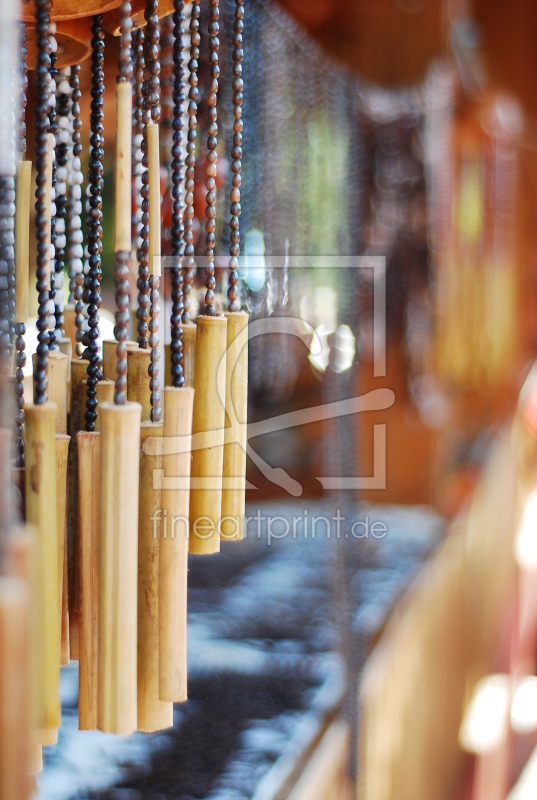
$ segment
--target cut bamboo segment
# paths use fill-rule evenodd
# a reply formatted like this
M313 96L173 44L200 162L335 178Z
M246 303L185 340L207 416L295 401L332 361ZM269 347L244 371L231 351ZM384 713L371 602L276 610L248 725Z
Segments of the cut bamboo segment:
M225 317L200 316L197 320L196 347L195 393L196 401L194 406L192 430L193 436L192 473L191 478L189 551L196 554L210 554L220 551L220 527L222 496L222 480L225 409L225 368L221 369L221 362L225 360L227 336L227 321Z
M97 730L98 664L98 613L99 591L99 536L100 514L100 462L101 450L100 433L80 431L77 436L79 467L79 495L78 499L79 519L78 535L79 539L80 624L79 655L79 730Z
M249 316L246 312L230 312L225 314L227 321L226 386L225 404L226 414L226 437L230 439L224 446L221 537L224 539L232 539L239 540L244 538L245 494L244 484L246 472L248 369L247 329ZM235 482L243 485L236 486L226 485Z
M32 165L31 161L22 161L17 164L16 191L15 238L15 323L26 323L28 318L29 260L30 258L29 241L31 202L31 179Z
M158 639L159 655L159 688L161 700L184 702L187 698L187 582L189 515L189 491L191 460L191 439L194 392L191 388L167 388L163 390L164 436L165 443L173 437L182 437L186 444L180 448L181 452L164 455L162 461L162 515L159 543L159 635Z
M114 398L115 381L111 380L102 380L97 383L96 388L97 410L97 418L95 422L95 431L100 432L100 415L99 411L100 407L103 403L112 402ZM85 426L85 417L86 409L83 403L81 410L80 430L83 430ZM86 397L87 387L87 378L82 381L83 387L83 396Z
M127 350L127 397L129 401L139 403L142 409L141 414L141 418L142 422L149 421L151 413L151 397L149 373L148 373L150 361L150 350L146 349Z
M65 531L63 553L63 569L62 573L63 577L62 594L61 636L61 644L60 665L63 666L69 664L71 659L70 652L69 617L68 596L68 567L67 544L67 524L65 524Z
M135 402L121 406L104 403L101 409L101 500L99 578L98 705L98 727L101 731L125 734L135 731L137 724L137 550L140 430L141 418L141 406Z
M102 345L103 361L102 368L103 378L107 380L111 380L115 381L117 374L117 352L118 342L114 339L109 340L103 340ZM127 351L138 349L138 343L133 341L126 341Z
M42 747L37 740L37 731L35 730L37 686L37 680L39 669L36 659L36 645L39 632L39 622L37 618L36 607L37 598L35 594L36 561L35 557L37 536L35 529L27 525L12 530L6 542L6 558L7 570L10 576L23 579L30 588L30 614L31 618L29 636L29 681L27 693L28 713L31 724L29 749L28 775L35 775L43 770L42 756ZM20 471L24 476L25 468Z
M0 509L2 509L2 513L0 513L0 532L3 534L8 530L11 523L11 445L12 435L11 431L5 428L0 428Z
M55 425L57 434L67 434L68 384L68 377L70 365L68 356L56 350L48 352L49 365L47 394L49 402L54 403L57 407L57 415ZM32 357L34 372L36 368L37 356L35 352Z
M48 402L41 405L27 405L26 410L26 521L36 527L36 612L38 631L36 646L39 669L39 682L37 696L37 726L46 730L59 727L60 721L59 683L60 621L58 610L59 583L58 568L58 542L55 424L57 410L54 404Z
M147 422L141 424L140 451L140 480L138 538L138 653L137 670L138 730L145 732L152 732L173 726L173 704L160 701L159 692L159 545L158 528L162 514L161 495L160 488L154 488L154 473L161 468L162 459L159 455L152 457L143 452L144 442L150 437L162 437L163 431L162 424Z
M68 456L70 436L56 434L56 459L57 499L58 550L58 599L60 634L60 665L64 666L70 662L69 644L68 617L66 617L67 627L63 626L64 614L64 584L66 575L64 579L65 547L67 531L68 469Z
M194 388L196 343L196 335L197 327L195 323L190 322L183 325L183 369L186 386Z
M115 252L130 252L131 244L131 163L132 155L131 140L132 130L131 126L132 110L132 87L130 81L118 83L116 88L117 108L115 190Z
M147 125L148 178L149 200L149 229L148 252L148 262L149 274L155 276L161 276L161 210L160 177L159 132L159 124L150 121Z
M66 336L59 339L59 349L61 353L68 356L69 360L67 378L69 381L71 377L71 361L73 357L73 348L71 339Z
M89 361L82 359L73 359L71 363L71 411L69 421L69 431L71 438L71 443L69 455L69 496L68 519L68 585L70 657L76 661L79 657L79 612L80 606L78 572L78 549L77 545L78 537L78 473L77 434L80 429L81 408L85 403L85 395L83 382L86 378Z
M77 344L76 337L77 330L76 325L76 315L75 304L69 303L64 306L64 328L66 337L70 339L72 344L72 353L76 353Z
M46 282L47 288L50 288L51 282L51 217L52 199L53 167L55 140L53 133L47 133L46 138L45 169L44 204L44 208L43 212L45 220L45 227L46 235L45 242L46 246L44 267L46 275Z
M196 327L195 323L187 323L182 325L183 333L183 374L186 386L194 388L195 345ZM171 368L172 367L171 356L171 348L170 344L165 344L165 385L172 387L173 383Z
M30 640L30 593L28 583L20 578L0 576L0 797L6 800L29 800L31 795L29 778L30 758Z

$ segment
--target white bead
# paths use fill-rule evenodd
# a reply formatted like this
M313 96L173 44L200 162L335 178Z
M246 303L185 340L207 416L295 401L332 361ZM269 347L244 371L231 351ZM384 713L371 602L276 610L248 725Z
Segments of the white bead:
M77 244L81 244L83 240L83 235L81 230L74 230L71 238L73 242Z
M77 156L73 158L72 163L72 169L78 171L82 170L81 169L81 163L80 158Z
M56 240L56 247L60 249L65 249L66 245L66 236L63 234L58 234Z
M81 185L83 181L83 177L81 172L77 170L73 176L73 184L76 185Z
M62 218L58 218L57 220L56 218L56 223L55 227L56 233L60 234L65 232L65 220Z
M81 274L83 270L83 264L81 258L75 258L72 262L71 267L72 269L75 274ZM82 248L79 249L82 250Z
M74 200L80 200L81 198L81 187L80 185L76 185L74 181L73 180L73 184L71 188L71 194ZM82 207L79 212L74 212L77 213L81 213L82 211Z

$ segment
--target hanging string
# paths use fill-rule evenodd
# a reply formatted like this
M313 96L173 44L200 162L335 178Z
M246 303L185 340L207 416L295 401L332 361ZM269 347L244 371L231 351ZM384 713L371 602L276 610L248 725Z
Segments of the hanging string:
M56 186L57 180L55 155L56 151L54 146L52 157L52 178L50 234L50 253L51 275L49 302L49 325L50 331L49 350L58 350L60 334L56 329L57 315L57 297L63 275L57 274L55 256L57 236L56 229ZM50 23L49 38L51 51L50 56L49 103L49 131L56 141L58 129L56 107L56 80L58 73L56 66L56 56L57 44L55 36L56 28L55 23Z
M88 179L89 199L88 203L87 234L88 271L85 277L83 299L88 309L87 329L84 334L84 356L89 362L87 373L86 431L94 431L97 417L97 407L96 386L101 377L97 344L99 317L100 297L102 237L102 205L104 142L103 130L104 60L104 33L102 25L102 15L94 15L92 30L92 96L90 122L90 150Z
M174 75L173 108L172 182L172 196L173 200L172 215L171 243L174 260L172 275L171 352L171 370L173 386L179 389L185 385L183 370L183 342L182 313L184 308L183 299L183 279L181 263L184 248L183 199L182 183L183 179L183 154L182 150L183 134L183 105L185 98L185 75L183 51L184 21L184 0L175 0L173 19L173 53Z
M70 88L65 69L59 75L57 86L57 121L56 156L56 177L55 198L56 212L55 231L56 235L55 250L55 284L56 288L55 309L55 324L57 341L64 337L64 308L63 275L66 257L66 242L67 190L68 164L70 139L69 122L69 100Z
M190 34L190 58L188 66L189 80L188 128L185 165L184 249L183 270L184 270L182 323L187 324L190 320L191 300L190 296L194 277L195 266L193 229L194 207L194 179L195 175L197 114L199 98L198 79L198 66L200 39L199 28L200 6L195 0L192 4L189 28Z
M69 80L71 91L71 105L70 109L71 125L72 156L70 166L67 214L68 245L67 250L68 261L69 287L69 302L75 304L75 318L77 349L77 354L81 355L83 335L84 316L83 309L83 286L84 282L83 265L83 236L81 224L82 206L82 189L83 177L81 165L81 153L82 155L80 105L81 93L79 83L80 65L74 65L70 67Z
M160 80L158 0L147 0L145 13L146 27L146 82L145 100L146 104L146 125L144 139L144 167L148 166L147 124L150 120L158 125L161 116L160 99ZM160 422L162 418L159 372L160 353L159 348L159 317L160 313L159 300L160 279L158 275L148 274L148 286L150 293L149 326L149 346L151 350L149 372L151 396L151 422ZM144 230L148 233L143 244L145 258L148 266L149 230L149 172L145 169L142 186L143 200L142 206Z
M203 314L209 316L215 316L216 312L214 306L215 273L214 258L216 219L216 189L218 136L217 107L218 80L220 72L218 61L219 45L219 0L210 0L210 19L208 31L210 36L210 74L209 91L207 99L208 109L208 122L207 157L208 161L206 186L207 190L206 201L206 235L205 266L206 284L205 303Z
M233 44L233 98L234 117L233 126L234 134L231 154L232 160L232 179L230 217L230 240L229 283L227 293L229 312L236 312L240 310L240 304L238 286L238 273L240 249L240 240L239 219L241 212L240 196L242 157L242 110L243 90L242 67L243 53L242 40L244 9L243 4L245 0L236 0L235 14Z
M15 388L14 386L16 409L14 437L15 443L15 467L22 468L25 464L24 421L24 369L26 365L25 341L26 327L25 321L15 320L14 330L15 338ZM28 81L27 54L27 47L28 37L25 23L19 23L18 59L19 103L18 148L22 160L24 160L27 145L26 138L26 114Z
M37 51L35 123L36 135L36 186L35 221L37 245L36 270L36 285L38 296L38 313L37 324L38 334L37 357L34 373L34 403L38 405L43 404L47 401L49 334L48 318L49 306L49 277L48 268L50 253L49 249L46 210L46 180L47 136L49 129L49 119L48 115L49 97L50 46L49 37L50 18L49 13L49 0L36 0L36 16Z
M118 343L117 350L117 370L114 399L115 405L124 405L127 399L126 395L127 385L127 345L129 318L129 284L128 280L129 268L129 252L120 250L116 253L115 270L116 303L117 307L114 334ZM131 32L132 28L131 11L131 4L129 0L125 0L121 7L121 35L119 55L119 68L118 83L131 82L133 74L133 65L131 55Z

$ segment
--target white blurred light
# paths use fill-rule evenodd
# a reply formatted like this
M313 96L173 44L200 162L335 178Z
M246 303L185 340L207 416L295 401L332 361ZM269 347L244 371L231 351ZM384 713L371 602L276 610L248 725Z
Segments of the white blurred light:
M515 690L511 710L511 726L514 731L521 734L526 734L537 730L537 677L533 676L527 676L520 680Z
M494 750L502 743L506 735L508 728L511 699L511 678L507 675L500 674L488 676L479 682L466 711L459 733L459 740L461 745L466 751L477 754L481 754Z
M524 508L521 524L515 539L515 557L518 564L523 571L530 571L537 568L537 490L534 490L527 499Z

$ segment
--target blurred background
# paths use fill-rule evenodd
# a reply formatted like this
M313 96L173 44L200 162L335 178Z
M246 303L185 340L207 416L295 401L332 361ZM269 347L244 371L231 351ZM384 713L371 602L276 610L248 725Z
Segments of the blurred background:
M174 729L148 737L138 733L128 739L77 731L77 665L73 661L62 674L63 719L57 747L47 748L36 791L39 798L116 798L123 800L333 800L356 796L369 800L522 800L537 796L536 572L537 400L533 363L537 347L537 6L530 0L264 0L245 0L241 302L254 320L287 318L295 335L274 332L249 341L249 426L271 419L270 433L252 434L247 465L249 536L243 544L226 543L218 556L189 558L189 701L174 710ZM225 296L232 127L231 52L232 0L221 0L221 86L219 101L217 304ZM110 339L114 314L113 190L117 40L107 34L105 52L105 151L102 336ZM164 253L168 254L171 222L171 18L161 20L163 104L161 185ZM363 413L307 415L306 410L367 395L385 388L395 399ZM206 141L208 41L201 35L199 141ZM385 369L375 359L379 334L375 291L385 285ZM196 234L205 209L203 148L197 157ZM81 70L81 119L89 119L90 72L87 59ZM169 326L171 285L164 281L163 319ZM34 76L30 73L28 130L33 130ZM285 427L280 416L299 411L297 424ZM330 520L311 537L312 516ZM202 2L200 30L207 29L209 5ZM342 515L341 535L334 536L333 519ZM83 123L82 139L87 160L88 124ZM342 478L332 490L322 476ZM139 226L133 185L133 227Z

